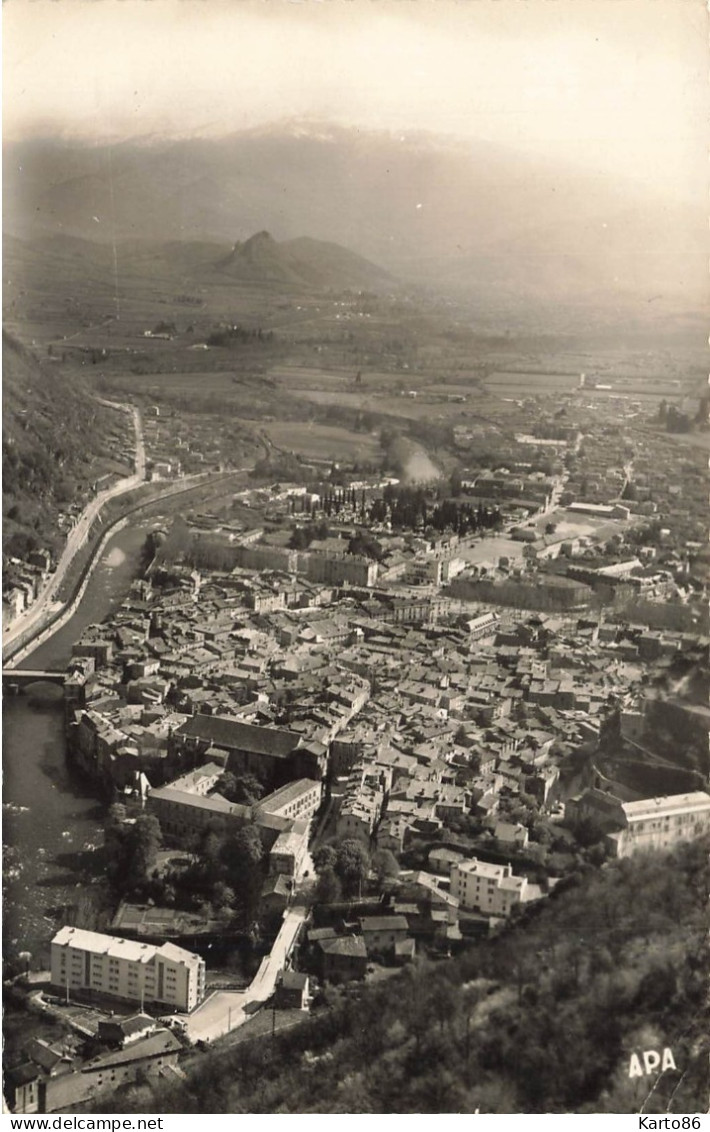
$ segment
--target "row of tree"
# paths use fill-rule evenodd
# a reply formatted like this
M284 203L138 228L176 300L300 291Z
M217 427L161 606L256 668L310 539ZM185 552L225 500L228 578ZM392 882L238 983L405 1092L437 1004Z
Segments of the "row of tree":
M212 331L208 336L206 341L207 345L215 347L229 347L248 343L273 341L274 336L273 331L264 331L261 327L255 328L248 328L237 325L220 326Z
M382 497L373 501L366 511L368 521L375 523L391 522L393 527L408 530L422 530L430 528L440 533L449 530L461 535L499 529L502 525L502 516L498 508L491 508L452 498L437 499L437 493L425 488L400 485L386 485Z
M399 871L398 862L390 850L377 850L371 855L367 847L359 840L352 838L321 846L314 855L314 863L318 877L315 893L317 903L336 903L342 899L361 897L366 891L369 878L373 875L377 886L381 889L386 879L397 875Z

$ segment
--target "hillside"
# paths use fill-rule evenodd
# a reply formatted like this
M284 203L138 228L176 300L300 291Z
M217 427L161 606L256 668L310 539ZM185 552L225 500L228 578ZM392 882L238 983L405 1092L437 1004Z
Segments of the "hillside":
M210 1113L633 1113L692 1113L706 1110L708 1040L704 1023L709 959L706 947L708 839L664 853L617 861L600 870L588 866L498 936L474 944L457 958L437 965L418 964L376 985L327 991L331 1008L287 1033L194 1059L185 1082L126 1091L96 1111ZM640 1079L629 1075L632 1053L670 1048L676 1068Z
M3 553L23 558L38 547L58 548L64 540L58 524L58 513L80 508L100 475L128 475L133 437L127 415L99 404L92 397L86 381L55 369L49 358L43 362L3 330L2 349L3 382L2 393Z
M392 279L388 273L338 245L304 237L278 243L268 232L262 231L249 238L245 243L237 242L228 256L217 264L218 268L230 277L244 282L277 283L305 290L329 288L343 289L352 288L369 288L381 286Z
M325 125L304 128L289 122L223 137L125 142L117 147L35 139L6 146L5 230L29 238L59 233L110 242L137 238L160 241L248 242L253 233L267 228L277 241L291 241L305 233L348 247L409 281L450 290L490 308L502 309L521 299L534 304L597 302L612 312L618 303L653 304L654 319L696 309L707 300L707 234L703 206L683 208L626 184L609 182L491 145L413 134L405 137ZM291 245L279 252L308 260L304 247ZM242 269L246 269L244 254L237 255Z
M341 246L305 237L278 243L268 232L260 232L228 249L223 243L204 241L180 241L124 240L111 247L93 240L63 235L42 236L30 240L9 236L4 240L4 260L7 276L13 285L5 297L23 290L43 295L50 280L66 294L91 282L95 293L112 294L116 283L138 278L147 283L188 290L213 285L235 285L303 295L329 290L383 291L397 289L397 281L383 269Z

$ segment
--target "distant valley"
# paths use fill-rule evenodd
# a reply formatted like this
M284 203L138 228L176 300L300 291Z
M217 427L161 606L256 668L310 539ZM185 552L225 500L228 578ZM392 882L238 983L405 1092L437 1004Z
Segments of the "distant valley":
M583 305L604 311L607 322L622 321L631 312L643 321L669 319L675 327L692 324L708 300L706 223L702 208L683 208L624 184L614 184L485 144L464 144L423 135L399 136L330 126L303 128L287 123L219 138L162 141L138 139L111 146L35 140L6 146L4 230L13 236L50 241L59 234L103 243L111 270L113 246L144 245L143 268L151 272L150 259L191 276L221 256L223 270L238 279L301 286L385 286L388 272L410 284L451 294L480 317L531 318L564 308L569 324L584 325ZM253 245L254 233L271 232L275 244ZM331 243L353 250L347 265L343 253L325 249ZM367 266L354 253L378 266Z

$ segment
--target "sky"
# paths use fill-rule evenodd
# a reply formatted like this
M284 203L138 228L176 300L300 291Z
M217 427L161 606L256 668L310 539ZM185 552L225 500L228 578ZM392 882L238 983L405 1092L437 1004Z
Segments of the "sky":
M5 0L3 7L4 137L62 135L91 141L146 136L220 135L289 118L327 120L364 129L423 130L485 141L567 162L598 174L634 179L653 191L693 200L708 187L707 124L710 117L708 70L708 13L702 0L102 0Z

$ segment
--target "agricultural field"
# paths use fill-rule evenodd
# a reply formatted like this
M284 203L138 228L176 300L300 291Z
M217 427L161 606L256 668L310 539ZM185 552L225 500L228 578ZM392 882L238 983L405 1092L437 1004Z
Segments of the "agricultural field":
M533 372L516 372L496 371L486 376L484 382L487 387L498 390L504 389L506 393L516 393L521 396L529 396L539 392L566 391L570 392L579 387L579 375L560 374Z
M447 474L457 460L495 449L497 434L524 428L529 413L523 403L532 396L554 412L561 398L570 398L594 413L610 395L579 389L580 374L613 386L620 396L677 400L697 389L703 360L691 351L587 349L567 340L527 336L490 337L477 333L460 308L443 307L430 298L348 292L299 293L282 286L229 278L217 268L214 246L119 247L116 259L110 245L96 248L59 241L38 258L31 246L9 247L4 308L6 323L57 374L82 373L102 395L140 403L148 420L157 408L159 415L146 435L149 459L171 463L176 474L212 468L243 466L264 456L269 445L315 459L378 462L388 457L404 475L417 480ZM407 448L380 447L378 435L384 428L421 447L415 460ZM218 326L238 327L240 332L220 345L207 341ZM455 425L468 426L473 436L454 450L450 432Z
M317 390L299 390L299 397L320 406L339 406L357 411L368 412L391 418L400 418L404 421L434 421L452 424L465 423L468 418L479 418L489 412L494 416L506 415L515 408L506 408L499 397L479 390L471 390L466 402L444 399L435 393L436 388L417 390L416 395L379 393L366 387L356 392L351 390L340 392Z
M694 433L670 433L666 434L671 440L690 447L699 449L710 452L710 433L706 432L696 432Z
M588 538L602 541L612 539L615 535L625 535L634 523L623 519L596 518L563 508L538 517L533 524L527 522L526 526L533 525L541 538L548 523L555 523L555 529L552 541L557 542L582 538Z
M512 564L521 565L524 560L524 543L510 539L502 535L496 535L479 539L470 545L457 547L456 556L461 558L470 566L497 564L501 557L507 557Z
M262 430L276 448L315 458L339 460L340 459L372 461L382 457L382 452L377 438L367 433L350 431L344 428L309 422L268 422Z

